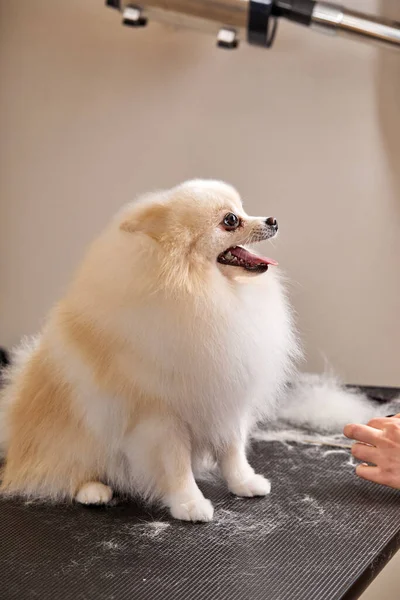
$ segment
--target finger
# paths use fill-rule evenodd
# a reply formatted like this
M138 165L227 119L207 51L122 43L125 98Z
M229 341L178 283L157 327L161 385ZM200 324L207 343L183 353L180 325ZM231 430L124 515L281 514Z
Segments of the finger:
M348 424L344 429L344 435L349 438L372 445L377 445L377 444L382 436L382 431L366 425L358 424Z
M391 416L393 417L387 417L375 418L371 419L368 423L368 426L372 427L376 429L383 430L389 423L393 423L393 419L395 419L396 415Z
M356 466L356 474L361 478L372 482L381 484L385 484L384 478L385 479L384 475L379 467L374 466L370 466L363 464Z
M396 489L400 489L400 477L389 470L380 468L381 467L369 466L364 463L357 466L356 470L356 474L360 477L364 479Z
M355 443L352 447L351 452L353 456L359 460L365 461L377 465L379 461L379 455L380 455L379 451L375 446L371 446L361 443Z

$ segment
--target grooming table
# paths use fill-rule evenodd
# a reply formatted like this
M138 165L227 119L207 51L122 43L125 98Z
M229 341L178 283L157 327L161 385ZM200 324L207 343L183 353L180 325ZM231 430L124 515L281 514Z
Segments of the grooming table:
M171 520L165 512L146 508L132 502L116 501L113 506L102 508L87 508L79 506L47 506L19 501L1 500L0 543L0 599L87 600L332 600L357 598L400 546L400 492L355 478L350 451L306 445L258 442L253 447L251 462L258 470L272 479L272 494L262 499L241 499L231 496L220 482L206 482L200 486L215 505L215 520L208 524L189 524ZM370 395L382 400L393 395L393 391L371 388Z

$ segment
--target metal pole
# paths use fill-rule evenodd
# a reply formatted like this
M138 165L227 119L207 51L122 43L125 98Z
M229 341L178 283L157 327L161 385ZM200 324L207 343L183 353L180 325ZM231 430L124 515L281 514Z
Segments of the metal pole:
M120 10L123 15L123 24L135 27L146 26L148 19L171 25L197 29L217 35L218 45L230 48L236 47L239 40L244 38L251 43L267 47L271 47L276 29L276 24L279 19L285 19L326 33L337 34L400 49L400 22L349 10L334 3L311 0L106 0L106 4Z
M330 33L335 33L349 37L355 37L363 40L377 42L392 47L400 48L400 23L393 21L349 10L331 3L321 2L316 2L312 11L311 24L311 28Z

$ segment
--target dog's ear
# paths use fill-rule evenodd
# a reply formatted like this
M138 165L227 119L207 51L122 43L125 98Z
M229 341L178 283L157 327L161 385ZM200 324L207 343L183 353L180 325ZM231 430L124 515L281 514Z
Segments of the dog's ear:
M156 240L166 231L167 219L167 209L165 205L160 203L153 203L149 205L138 206L133 209L131 213L125 216L120 225L120 229L129 233L140 232L145 233Z

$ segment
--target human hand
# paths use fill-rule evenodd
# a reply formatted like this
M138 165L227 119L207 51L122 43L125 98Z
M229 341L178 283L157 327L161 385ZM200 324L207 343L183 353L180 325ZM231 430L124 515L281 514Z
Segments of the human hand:
M344 429L344 435L349 438L357 442L353 444L351 452L354 457L365 462L356 467L356 474L361 478L397 489L400 489L400 413L393 417L375 418L369 421L367 425L357 424L348 424ZM373 466L366 464L371 462Z

